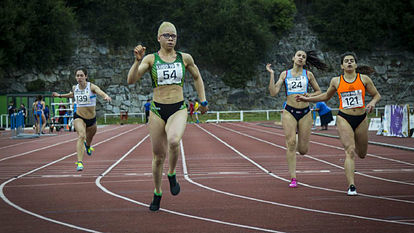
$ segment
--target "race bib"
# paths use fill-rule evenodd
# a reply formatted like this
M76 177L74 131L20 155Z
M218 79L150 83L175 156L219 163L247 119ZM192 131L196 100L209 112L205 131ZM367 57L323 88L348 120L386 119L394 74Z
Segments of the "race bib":
M182 64L177 62L178 63L160 64L156 64L158 81L158 85L159 85L180 84L182 80L183 75Z
M80 105L91 104L91 100L89 94L89 92L87 92L84 90L77 90L79 91L75 91L74 95L76 103Z
M345 109L361 107L364 105L362 97L362 90L354 90L356 91L342 92L341 95L342 103L342 107Z
M287 80L287 84L289 92L293 92L306 93L307 91L307 78L304 76L297 76L299 77L294 77L290 78Z

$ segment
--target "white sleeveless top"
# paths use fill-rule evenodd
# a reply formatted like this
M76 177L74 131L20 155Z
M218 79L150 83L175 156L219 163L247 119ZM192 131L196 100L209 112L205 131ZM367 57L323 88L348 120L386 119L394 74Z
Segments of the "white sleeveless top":
M87 82L86 88L82 90L82 88L81 90L78 83L76 86L74 92L74 96L75 102L77 107L87 107L96 106L96 94L92 93L91 88L91 83L89 82Z

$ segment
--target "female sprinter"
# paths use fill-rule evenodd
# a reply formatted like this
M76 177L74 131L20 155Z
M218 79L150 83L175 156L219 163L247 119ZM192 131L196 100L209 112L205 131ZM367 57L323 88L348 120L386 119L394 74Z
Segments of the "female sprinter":
M45 133L43 131L46 125L46 120L44 112L45 107L45 103L43 100L43 99L42 95L38 95L35 102L33 104L33 108L35 119L35 125L36 133L40 135Z
M309 71L304 68L305 65L312 65L319 69L323 69L327 66L317 58L314 51L304 52L306 51L298 50L292 59L293 63L293 68L280 73L278 81L275 84L274 73L270 63L265 66L270 75L269 89L271 96L277 96L283 84L285 86L287 99L282 116L282 124L285 134L287 150L286 154L291 181L288 187L297 188L296 165L296 151L303 155L307 153L308 149L308 145L310 137L312 125L312 115L310 110L309 103L301 103L296 101L295 97L300 95L305 96L309 95L308 91L309 83L314 91L311 95L317 95L321 93L319 86L312 72ZM296 139L296 132L298 136Z
M179 184L176 180L176 166L179 154L179 148L180 142L185 130L187 118L187 108L184 102L183 89L184 79L186 69L192 75L199 98L202 101L200 109L203 114L208 110L203 81L200 74L199 70L190 54L179 52L174 49L177 41L177 32L175 26L169 22L164 22L159 26L157 38L161 48L158 52L149 54L144 57L146 48L140 45L134 49L135 57L135 61L129 71L127 80L128 84L132 84L136 82L143 76L145 72L150 72L152 80L153 92L153 98L148 126L152 147L153 156L152 167L153 178L155 187L153 199L149 207L151 211L155 211L159 209L162 195L161 182L162 178L163 166L167 153L169 162L168 178L172 195L176 195L180 192L180 188Z
M56 97L75 98L76 110L73 115L73 123L78 136L76 150L77 148L77 171L82 171L84 167L83 160L85 150L88 155L91 155L94 149L91 146L92 140L97 130L96 121L96 93L102 97L107 101L111 101L111 98L96 85L86 81L88 77L87 70L84 68L80 68L76 70L76 80L78 84L72 87L72 91L65 94L59 94L53 91L52 96Z
M310 97L300 96L296 97L298 101L307 102L327 101L333 96L335 92L338 94L340 104L339 108L340 110L337 116L337 129L342 143L344 147L346 157L344 165L346 178L348 183L348 190L347 194L351 196L357 195L354 178L355 162L355 156L357 155L362 159L366 157L368 142L368 122L366 114L372 111L381 97L371 79L366 75L357 73L357 56L352 52L345 52L341 57L341 64L344 74L339 77L332 78L330 85L327 91L317 96ZM372 96L372 100L365 106L365 94L366 90Z

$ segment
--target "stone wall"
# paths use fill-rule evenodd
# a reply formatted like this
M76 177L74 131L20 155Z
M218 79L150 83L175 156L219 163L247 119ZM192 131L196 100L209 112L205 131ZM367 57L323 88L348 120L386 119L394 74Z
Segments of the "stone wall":
M60 66L48 73L42 73L34 71L29 73L15 72L10 79L4 80L9 88L0 92L5 93L27 92L26 86L30 82L37 79L43 80L47 91L67 92L71 90L71 86L76 84L74 72L77 66L85 66L88 70L90 79L112 97L114 101L110 104L104 103L103 99L98 97L98 117L106 113L117 113L123 110L131 112L142 112L143 105L147 99L152 97L152 89L149 74L145 75L139 82L133 85L127 85L126 80L129 69L133 61L133 48L124 48L114 51L97 44L86 36L81 36L76 50L68 66ZM280 109L285 99L284 89L275 97L271 97L268 91L269 75L265 68L266 63L271 62L278 78L279 73L292 66L291 59L297 49L321 51L322 46L317 39L316 34L311 31L305 21L299 19L293 29L277 42L274 45L261 65L257 69L257 73L244 89L236 89L226 86L221 80L219 75L213 74L206 69L200 69L205 84L207 97L211 110L243 110L266 109ZM378 50L370 54L359 54L359 65L368 65L374 68L377 73L371 76L382 97L379 106L387 104L397 104L407 103L413 106L414 102L414 71L412 67L414 63L414 54L402 51ZM328 72L321 72L317 70L312 70L322 90L326 91L331 78L340 74L339 54L329 51L322 51L319 56L329 67ZM186 99L194 99L198 97L193 84L192 78L188 76L185 81L184 88L184 95ZM328 103L331 107L337 107L339 103L335 95Z

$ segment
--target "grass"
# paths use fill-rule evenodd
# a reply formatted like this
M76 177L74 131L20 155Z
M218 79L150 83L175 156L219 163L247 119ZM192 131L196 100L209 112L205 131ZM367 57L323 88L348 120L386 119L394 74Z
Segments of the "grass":
M244 114L244 121L248 122L263 121L280 121L281 117L280 113L272 112L269 113L269 118L268 120L265 112L248 112ZM142 124L146 122L140 117L128 117L128 119L126 122L125 120L121 121L119 116L115 117L107 117L105 124L104 117L98 117L96 122L100 125L111 124ZM240 119L240 113L220 113L220 119ZM216 118L216 113L207 113L209 114L198 115L200 122L205 122L209 119L214 121ZM187 122L192 122L189 114L188 116ZM195 114L193 117L194 121L196 120Z

